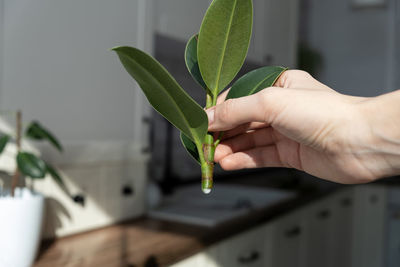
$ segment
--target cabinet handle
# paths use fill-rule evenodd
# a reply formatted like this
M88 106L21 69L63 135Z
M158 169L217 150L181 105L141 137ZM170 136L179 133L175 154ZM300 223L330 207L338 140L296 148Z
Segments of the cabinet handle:
M126 186L123 186L121 190L121 194L126 197L129 197L134 195L134 191L133 187L129 185L124 185Z
M379 201L379 197L376 195L374 194L370 196L369 200L371 204L374 204L378 202Z
M77 195L72 196L73 201L78 204L82 206L83 208L85 205L85 195L81 194L77 194Z
M257 251L252 251L246 255L240 256L238 258L238 262L242 264L250 264L256 262L260 257L260 253Z
M318 212L317 215L318 218L324 220L322 219L326 219L330 217L331 216L331 212L328 210L322 210Z
M352 205L352 200L349 198L343 198L340 202L341 206L344 207L348 207Z
M285 236L288 238L293 238L299 236L301 233L301 228L298 226L296 226L292 228L287 230L285 233Z

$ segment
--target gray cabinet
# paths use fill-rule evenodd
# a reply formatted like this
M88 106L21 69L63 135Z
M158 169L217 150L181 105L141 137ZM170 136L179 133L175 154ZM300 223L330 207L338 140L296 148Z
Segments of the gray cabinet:
M300 210L285 216L273 222L275 229L273 238L272 257L272 266L277 267L284 267L288 266L295 267L299 267L303 266L304 259L305 253L305 238L306 234L305 219L305 210Z
M244 266L261 267L320 267L360 267L390 267L399 266L400 262L400 232L400 190L387 187L370 185L350 187L335 193L275 220L261 227L251 230L222 242L206 252L202 257L197 257L212 263L211 265L199 265L202 266L226 266L240 267ZM178 265L181 267L198 265Z
M218 259L222 266L241 267L263 267L268 266L266 261L271 257L270 250L266 249L272 241L271 235L272 231L272 226L264 226L244 233L236 237L230 239L220 245Z
M330 255L332 251L332 237L333 239L332 231L335 227L332 216L333 212L331 199L323 199L323 200L311 205L305 210L306 222L307 234L305 238L307 246L306 258L306 262L305 266L310 267L318 267L322 266L329 267L330 266L331 259Z

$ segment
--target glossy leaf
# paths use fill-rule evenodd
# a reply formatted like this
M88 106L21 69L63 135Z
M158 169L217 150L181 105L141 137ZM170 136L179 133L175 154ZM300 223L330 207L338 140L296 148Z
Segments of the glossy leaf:
M193 36L192 36L188 42L186 46L185 53L185 60L186 66L189 72L195 81L202 87L207 91L207 87L201 75L198 63L197 51L198 45L198 36L197 34Z
M1 137L0 140L0 154L2 153L8 142L10 138L8 135L5 135Z
M186 135L181 132L180 134L180 138L183 145L186 150L190 156L200 164L199 154L195 143L189 139Z
M18 167L22 174L29 177L34 178L44 178L47 170L45 162L33 154L25 152L19 152L17 156L17 161Z
M55 147L60 151L64 150L63 149L60 143L55 136L38 122L37 121L33 121L28 127L26 131L26 136L32 139L39 140L46 140L50 142Z
M116 52L125 68L132 77L136 80L146 96L151 105L163 116L192 140L197 144L201 144L207 132L208 124L207 116L203 108L194 101L179 85L175 80L160 63L150 56L143 52L135 48L129 47L117 47L112 49Z
M283 72L287 70L287 68L272 66L264 67L252 71L243 76L234 83L227 96L226 99L237 98L254 94L266 88L274 85L276 81Z
M198 44L198 53L199 67L203 78L208 87L215 96L227 86L235 77L241 68L246 57L251 37L253 17L253 13L252 0L214 0L207 11L202 23L200 30Z
M48 173L52 178L58 185L65 194L72 198L72 195L65 184L62 178L62 177L54 167L47 163L46 164L46 168Z
M46 167L47 171L56 183L62 187L65 187L65 184L61 176L56 170L55 168L50 165L51 164L46 163Z

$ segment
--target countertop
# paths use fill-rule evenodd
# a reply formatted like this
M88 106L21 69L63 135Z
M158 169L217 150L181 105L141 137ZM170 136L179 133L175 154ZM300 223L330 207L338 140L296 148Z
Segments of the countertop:
M153 219L145 217L108 227L51 241L43 242L39 255L34 267L52 267L65 266L94 267L103 266L112 267L167 266L177 262L201 251L213 244L244 231L265 223L293 209L325 194L320 192L300 196L265 209L250 214L213 228L202 227Z

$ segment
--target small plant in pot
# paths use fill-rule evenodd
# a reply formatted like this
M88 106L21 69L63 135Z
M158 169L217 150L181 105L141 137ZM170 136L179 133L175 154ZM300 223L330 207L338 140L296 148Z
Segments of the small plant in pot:
M246 58L252 33L253 13L253 5L252 0L213 0L205 15L198 34L196 34L188 41L185 52L185 58L188 71L204 91L206 102L206 109L216 105L218 95L229 86L240 70ZM224 134L208 132L208 119L204 109L189 96L161 64L148 54L136 48L124 46L111 49L117 53L123 65L128 72L137 82L143 91L151 105L163 116L181 131L181 141L186 150L200 164L202 176L202 189L204 193L210 193L213 185L214 153ZM270 66L253 70L236 81L231 87L226 99L236 98L254 94L265 88L272 86L286 68Z
M62 147L59 141L45 128L38 122L31 122L25 130L22 129L22 116L20 110L16 114L16 136L0 133L0 154L3 153L8 143L14 140L17 150L15 158L16 164L15 170L12 175L10 188L0 191L0 210L1 214L0 225L0 266L27 267L33 264L40 242L45 203L44 202L44 196L33 191L33 188L21 187L20 179L43 179L48 173L60 186L65 187L61 177L57 171L49 164L34 154L23 150L21 143L23 138L35 140L46 140L61 152Z

